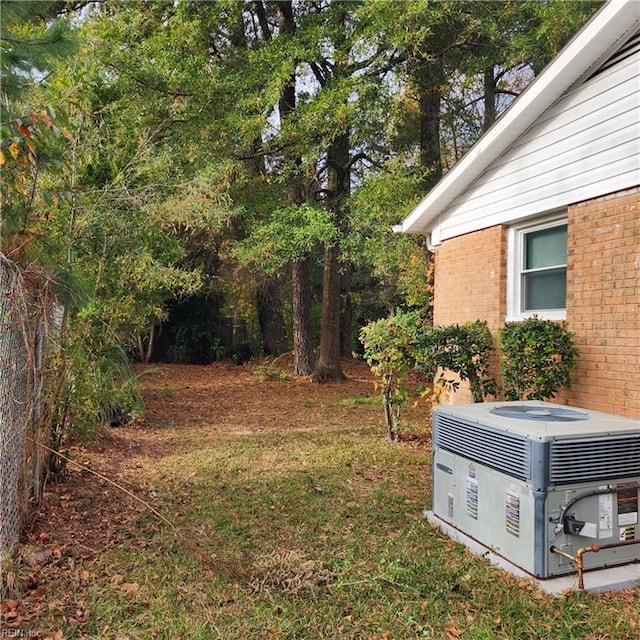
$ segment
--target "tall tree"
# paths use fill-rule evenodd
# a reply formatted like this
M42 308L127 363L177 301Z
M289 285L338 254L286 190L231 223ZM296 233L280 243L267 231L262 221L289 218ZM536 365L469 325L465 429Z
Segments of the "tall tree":
M111 2L98 9L106 18L100 25L110 49L104 60L110 76L146 95L144 110L119 100L124 109L132 108L139 129L156 122L158 147L174 155L171 176L188 182L201 171L224 160L230 168L227 193L239 211L227 225L229 246L242 243L253 251L224 252L224 259L249 260L263 328L278 325L279 305L275 286L289 268L292 276L293 333L296 373L308 373L312 363L310 319L310 258L320 243L324 244L324 285L320 353L315 379L340 378L340 338L344 347L349 326L339 320L340 300L349 299L348 283L351 263L360 269L364 257L373 262L372 251L357 252L367 238L357 239L357 232L378 236L364 214L382 209L375 203L366 205L358 195L369 178L378 185L370 192L384 193L385 208L398 219L414 199L438 179L449 153L442 148L442 122L461 122L456 79L484 73L485 125L493 118L491 96L501 90L488 52L480 67L471 67L471 52L480 52L482 16L491 15L490 3L432 2L420 0L405 3L402 13L390 2L299 2L262 0L246 3L219 0L209 3L160 1L152 3ZM397 267L398 279L382 273L383 256L376 256L375 277L392 285L416 281L405 267ZM469 133L449 137L461 149L484 125L469 117ZM410 251L417 272L430 270L423 247L413 244ZM305 251L292 247L286 235L305 238ZM505 3L516 16L526 15L517 8L532 3ZM318 203L331 218L333 233L326 233L325 220ZM401 187L394 204L392 175ZM500 33L500 21L496 16L490 27ZM306 232L284 225L307 224ZM383 257L400 256L403 250L392 250ZM281 228L276 248L272 229ZM397 239L396 245L406 250L405 240ZM279 260L276 269L268 251ZM457 113L446 113L453 104Z
M300 256L291 262L293 352L294 358L293 367L295 375L309 375L313 370L315 362L312 337L311 304L312 300L310 258L309 254ZM306 197L302 159L294 146L284 142L282 152L282 158L287 206L294 207L304 204ZM295 118L297 96L296 91L298 59L292 58L291 63L291 71L283 80L277 106L277 112L280 122L281 132L285 132L289 128L289 120ZM294 40L297 28L292 1L286 0L273 3L276 15L277 36L282 40ZM257 1L255 7L262 33L266 42L273 43L273 30L268 20L266 3Z

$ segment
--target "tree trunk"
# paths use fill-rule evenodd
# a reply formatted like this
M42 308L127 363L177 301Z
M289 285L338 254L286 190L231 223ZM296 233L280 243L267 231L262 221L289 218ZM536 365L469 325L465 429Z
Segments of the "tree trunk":
M352 264L345 264L341 276L341 306L340 329L340 353L342 357L350 357L353 352L353 338L352 334L353 312L353 305L351 295L351 284L353 268Z
M440 127L440 113L442 93L442 87L444 83L444 67L442 58L438 56L423 63L419 68L417 81L420 94L420 158L422 167L429 170L425 183L425 187L428 191L438 182L443 173L442 166ZM433 309L432 304L427 312L427 319L431 325L433 321ZM430 273L430 284L433 285L433 268Z
M310 375L313 371L315 363L312 340L311 317L312 294L310 270L310 258L292 263L292 296L293 318L293 354L294 358L293 367L294 375L305 376Z
M383 406L385 418L385 425L387 429L387 439L392 442L396 440L396 419L391 398L391 382L389 381L385 386L383 392Z
M278 281L273 277L263 278L259 283L256 294L258 318L262 336L262 345L264 353L268 355L278 355L284 352L286 341L286 333L282 303Z
M340 325L341 295L340 252L337 244L333 243L325 247L321 328L319 356L313 375L313 380L319 382L346 379L340 364ZM341 132L331 143L327 151L327 164L328 174L327 181L328 205L334 216L336 226L343 232L346 223L345 218L344 201L349 192L349 168L350 152L348 132Z
M439 180L442 175L441 148L440 143L440 113L442 90L444 79L444 72L443 61L441 57L436 57L423 62L419 67L417 81L419 92L420 118L420 158L421 166L429 170L426 187L431 188Z
M487 131L492 126L496 119L496 95L497 83L494 72L494 67L491 66L485 69L483 79L484 77L484 104L483 127L483 131Z
M325 248L324 265L322 311L320 345L319 355L313 375L313 380L317 382L337 381L344 380L345 376L341 368L340 359L340 277L339 252L337 246L330 245Z

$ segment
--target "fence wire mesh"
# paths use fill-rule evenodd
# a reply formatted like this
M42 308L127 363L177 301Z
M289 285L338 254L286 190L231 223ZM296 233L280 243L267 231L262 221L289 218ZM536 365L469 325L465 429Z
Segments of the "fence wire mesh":
M41 442L48 445L41 418L44 383L44 363L50 323L54 309L48 286L41 277L27 278L17 265L0 254L0 558L10 554L18 541L21 528L26 519L30 502L39 501L44 472L48 463L48 456L36 443Z

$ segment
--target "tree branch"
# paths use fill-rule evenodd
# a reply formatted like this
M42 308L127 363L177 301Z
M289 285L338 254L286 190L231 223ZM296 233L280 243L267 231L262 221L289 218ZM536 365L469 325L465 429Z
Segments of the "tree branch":
M373 166L379 169L383 169L383 165L371 158L368 154L362 152L357 154L352 157L347 165L346 170L348 171L358 162L362 160L366 160L368 162Z
M258 19L259 24L265 41L270 42L272 39L272 33L268 21L264 4L261 0L254 0L254 5Z
M161 94L173 97L194 97L195 94L172 90L167 87L161 87L152 85L150 82L138 77L127 71L121 72L114 64L110 64L110 68L115 71L124 74L137 84Z

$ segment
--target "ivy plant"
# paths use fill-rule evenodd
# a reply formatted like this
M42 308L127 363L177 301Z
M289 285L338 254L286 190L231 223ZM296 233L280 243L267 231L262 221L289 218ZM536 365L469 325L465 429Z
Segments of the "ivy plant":
M506 400L548 399L554 397L562 387L570 386L570 376L576 365L578 350L574 340L574 334L568 330L566 322L547 321L534 316L522 322L508 322L499 332L499 339L501 347L501 369Z

